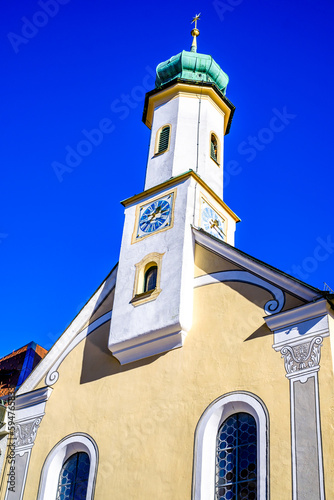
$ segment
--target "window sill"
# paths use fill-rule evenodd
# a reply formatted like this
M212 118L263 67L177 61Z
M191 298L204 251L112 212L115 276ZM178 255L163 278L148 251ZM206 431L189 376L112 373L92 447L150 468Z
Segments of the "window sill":
M130 302L135 307L144 303L155 300L157 298L161 291L161 289L157 288L154 289L149 291L134 295Z
M154 153L153 158L160 156L169 151L169 148L165 150L160 152Z
M216 163L217 166L220 167L220 163L211 156L210 155L211 160L215 162L213 163Z

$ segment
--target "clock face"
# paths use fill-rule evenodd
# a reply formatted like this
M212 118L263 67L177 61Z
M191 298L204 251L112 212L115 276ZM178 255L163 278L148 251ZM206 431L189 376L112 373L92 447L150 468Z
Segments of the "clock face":
M220 239L224 241L226 239L225 232L225 220L216 212L203 200L202 204L201 227L207 232Z
M170 226L171 222L172 207L173 197L173 193L170 194L145 205L140 208L140 211L136 239L143 237L155 232L166 228Z

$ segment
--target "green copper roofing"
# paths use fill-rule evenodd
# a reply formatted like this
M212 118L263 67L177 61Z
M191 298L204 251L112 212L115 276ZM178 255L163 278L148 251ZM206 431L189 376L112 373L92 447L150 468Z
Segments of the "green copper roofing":
M172 80L178 78L200 82L200 81L211 82L217 86L225 96L227 86L229 79L227 75L214 60L210 55L202 54L191 51L182 51L182 52L172 57L167 61L161 63L157 66L156 73L156 87L159 87Z

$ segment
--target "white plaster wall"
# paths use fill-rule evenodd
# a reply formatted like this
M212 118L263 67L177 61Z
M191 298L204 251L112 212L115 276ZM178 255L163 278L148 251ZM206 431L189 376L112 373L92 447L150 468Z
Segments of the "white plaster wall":
M202 99L201 103L200 124L199 158L198 167L198 173L203 180L210 186L221 199L223 199L223 164L224 142L224 114L215 106L211 100ZM220 167L210 156L211 132L215 133L219 140L220 146Z
M151 130L151 134L148 159L146 171L145 187L143 188L146 190L159 184L169 179L173 174L174 151L177 126L177 122L179 103L179 99L172 99L172 100L155 108ZM154 155L156 136L159 129L166 124L170 124L171 126L170 146L168 151L162 154L155 156Z
M125 211L125 219L111 324L109 346L112 352L127 349L142 342L152 341L173 333L182 332L182 337L190 329L192 320L194 246L191 224L198 225L194 212L198 209L200 188L192 177L176 185L176 190L173 227L131 243L136 220L136 208L140 202L127 207ZM145 191L189 170L194 170L221 199L223 195L223 169L224 115L211 100L189 92L182 94L155 108L153 119L145 184ZM152 252L164 254L162 258L160 284L161 292L154 301L132 304L136 269L135 265ZM171 124L171 132L169 150L162 154L154 156L157 131L166 124ZM219 167L210 157L210 148L211 132L215 133L219 139L221 150L221 164ZM227 242L234 244L235 222L220 205L217 208L228 220ZM163 190L141 200L140 204L165 193L172 189ZM145 351L139 355L145 357Z
M154 112L145 185L146 190L171 178L190 170L195 170L207 184L222 198L223 194L223 160L224 138L224 115L210 99L205 98L201 99L199 95L189 94L189 96L181 95L157 107ZM170 148L167 152L154 157L154 151L157 131L165 124L171 124ZM221 163L220 168L210 157L210 143L211 131L215 132L220 142L221 152ZM200 122L198 127L199 118Z
M131 240L135 224L136 205L129 206L125 211L125 221L121 248L111 326L109 345L112 351L112 345L147 334L162 335L181 330L186 331L190 328L192 320L192 299L193 295L192 282L194 255L192 241L191 225L193 218L193 185L190 178L177 186L174 215L174 224L172 228L150 236L131 244ZM160 284L161 292L155 300L135 306L130 303L133 296L135 273L135 265L151 252L163 253ZM162 195L169 190L165 190L158 194ZM158 193L150 197L155 198Z
M188 170L192 170L196 171L197 155L197 143L198 121L199 101L192 93L189 97L178 96L179 104L179 111L177 119L177 134L175 144L174 160L173 169L174 175L178 175Z

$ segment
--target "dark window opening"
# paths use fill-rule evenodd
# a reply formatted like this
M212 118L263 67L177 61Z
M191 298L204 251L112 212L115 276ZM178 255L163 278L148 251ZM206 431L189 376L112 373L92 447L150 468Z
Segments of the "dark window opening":
M257 433L255 420L250 414L244 413L237 413L228 417L218 431L217 441L216 464L216 500L235 500L239 499L256 500L257 496Z
M168 148L169 143L170 127L171 126L167 126L163 127L160 133L158 148L157 154L165 152Z
M151 266L146 272L144 278L144 292L147 292L155 289L156 288L157 276L157 270L158 270L157 266Z
M70 456L66 461L63 466L59 476L57 496L56 500L86 500L88 481L90 463L88 454L84 452L79 452Z
M210 154L212 159L218 163L218 144L217 139L214 134L211 134L211 150Z

